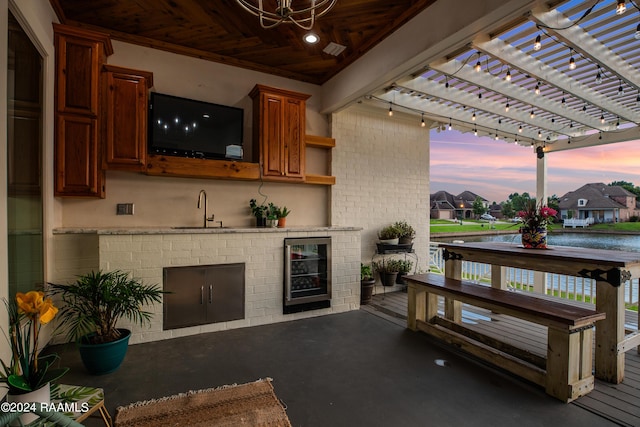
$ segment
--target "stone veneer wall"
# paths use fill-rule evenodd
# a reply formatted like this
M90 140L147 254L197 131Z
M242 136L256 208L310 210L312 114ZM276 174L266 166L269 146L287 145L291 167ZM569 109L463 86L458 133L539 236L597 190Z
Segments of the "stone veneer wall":
M363 227L362 238L362 262L369 263L376 249L377 233L382 227L399 220L405 220L415 228L417 234L414 243L414 249L419 259L418 268L426 271L428 267L429 241L429 127L420 127L420 116L406 116L396 112L392 118L386 114L386 110L368 110L361 106L355 106L332 115L332 135L337 141L332 153L332 171L336 178L336 184L332 188L331 217L333 226L353 224Z
M140 328L125 324L119 325L133 330L131 344L215 331L273 323L359 309L359 292L360 230L331 230L327 231L238 232L211 234L192 234L186 233L162 234L54 234L56 252L55 283L66 283L74 280L76 275L98 268L105 270L121 269L148 283L163 284L163 267L235 263L245 262L245 319L163 331L163 312L161 303L150 309L155 312L150 328ZM285 315L282 313L283 303L283 241L285 237L315 237L328 235L332 236L332 299L330 308Z

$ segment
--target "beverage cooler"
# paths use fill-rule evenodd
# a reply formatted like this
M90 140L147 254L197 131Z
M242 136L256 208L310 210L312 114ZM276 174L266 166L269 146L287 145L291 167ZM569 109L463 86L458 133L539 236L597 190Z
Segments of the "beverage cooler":
M331 293L331 237L318 237L316 238L288 238L284 240L284 301L283 310L285 314L330 307Z

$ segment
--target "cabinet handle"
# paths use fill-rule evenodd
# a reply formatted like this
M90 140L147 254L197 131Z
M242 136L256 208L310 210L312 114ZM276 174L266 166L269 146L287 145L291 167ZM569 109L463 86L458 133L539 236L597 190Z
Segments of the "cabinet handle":
M209 285L209 304L213 303L212 302L212 299L213 285Z
M204 286L201 286L201 300L200 304L203 305L204 303Z

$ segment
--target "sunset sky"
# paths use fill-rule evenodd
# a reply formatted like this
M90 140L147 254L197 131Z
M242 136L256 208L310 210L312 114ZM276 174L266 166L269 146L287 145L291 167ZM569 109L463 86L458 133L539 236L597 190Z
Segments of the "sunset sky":
M463 134L454 130L438 132L432 129L431 133L430 164L431 194L442 189L455 195L465 190L471 191L489 200L499 202L506 200L509 194L527 192L531 195L535 195L536 179L536 156L531 147L524 147L485 137L476 137L471 133ZM613 181L626 180L640 187L640 140L552 153L548 153L548 194L561 196L580 187L586 183L599 182L609 183Z

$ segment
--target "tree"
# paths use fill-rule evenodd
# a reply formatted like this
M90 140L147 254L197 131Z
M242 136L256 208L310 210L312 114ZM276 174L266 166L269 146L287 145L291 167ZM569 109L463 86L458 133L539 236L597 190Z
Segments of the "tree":
M636 200L640 200L640 187L634 185L633 183L625 181L614 181L609 184L611 186L619 186L636 195Z
M521 196L519 193L513 193L509 195L509 200L512 204L513 208L516 212L524 210L530 203L532 198L527 192L523 192Z
M513 207L513 205L511 201L506 201L502 203L501 208L501 212L505 219L506 218L512 218L515 216L516 212Z
M554 194L548 198L547 206L559 212L559 208L560 198L556 195Z
M485 213L486 212L486 208L485 208L481 198L478 195L474 201L472 207L474 214L478 217Z

